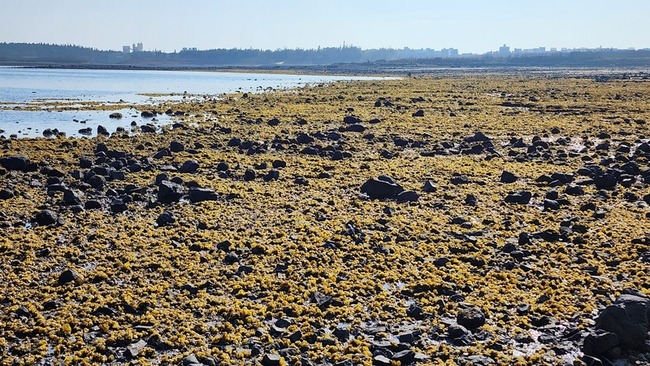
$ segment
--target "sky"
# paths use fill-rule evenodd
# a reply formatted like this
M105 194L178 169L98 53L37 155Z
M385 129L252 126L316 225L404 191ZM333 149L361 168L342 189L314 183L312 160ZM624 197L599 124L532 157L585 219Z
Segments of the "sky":
M496 50L503 44L522 49L539 47L554 48L650 48L650 0L410 0L200 0L2 0L0 15L0 42L71 44L107 50L121 50L122 46L142 42L145 50L178 51L185 47L203 49L230 48L251 48L266 49L336 47L346 44L363 48L456 48L462 53L481 53Z

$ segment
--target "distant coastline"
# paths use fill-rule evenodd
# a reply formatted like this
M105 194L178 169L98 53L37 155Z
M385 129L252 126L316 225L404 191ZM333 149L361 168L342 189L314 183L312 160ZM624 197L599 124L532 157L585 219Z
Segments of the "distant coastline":
M518 53L507 51L492 52L480 55L451 53L447 50L395 50L391 49L363 50L353 47L332 48L313 50L279 50L275 51L235 49L229 50L192 50L170 53L142 51L128 53L115 51L106 51L76 46L14 43L0 43L0 65L24 67L86 69L204 71L220 71L290 73L304 73L325 75L356 74L399 74L438 73L447 71L481 72L486 70L507 71L546 69L607 69L650 70L650 49L632 50L608 49L588 49Z

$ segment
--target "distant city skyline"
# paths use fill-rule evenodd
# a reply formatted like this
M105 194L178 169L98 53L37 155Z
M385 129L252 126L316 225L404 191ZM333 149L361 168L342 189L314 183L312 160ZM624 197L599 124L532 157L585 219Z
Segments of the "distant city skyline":
M593 48L643 49L650 48L650 23L645 19L650 11L650 0L622 0L616 3L600 0L494 1L478 1L462 0L451 2L416 0L407 3L387 0L327 1L278 0L274 1L250 0L246 2L214 0L187 0L183 2L172 0L122 0L104 1L62 0L4 0L0 21L0 42L70 44L108 50L122 50L124 46L142 42L145 51L158 50L171 53L186 48L208 49L229 48L283 49L337 47L344 44L367 49L379 48L456 49L461 53L483 53L497 51L504 44L514 50Z

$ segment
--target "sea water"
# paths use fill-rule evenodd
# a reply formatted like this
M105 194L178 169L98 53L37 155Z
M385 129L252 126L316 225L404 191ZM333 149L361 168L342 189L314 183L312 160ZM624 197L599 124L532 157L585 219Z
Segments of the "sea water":
M128 130L133 122L138 125L152 122L152 120L140 117L139 111L126 107L130 104L153 105L169 99L181 99L189 95L214 96L235 92L260 92L268 90L300 87L309 84L323 83L344 80L378 79L370 77L327 76L186 71L118 70L51 69L0 67L0 135L7 137L14 135L18 137L43 137L43 130L55 128L69 136L81 136L80 129L90 128L94 134L100 124L112 132L119 126ZM96 111L75 107L75 103L82 105L89 102L99 102L108 106L108 110ZM155 124L167 124L172 120L165 115L156 117ZM110 119L109 114L119 112L124 116L120 119ZM61 103L71 106L74 110L61 107Z

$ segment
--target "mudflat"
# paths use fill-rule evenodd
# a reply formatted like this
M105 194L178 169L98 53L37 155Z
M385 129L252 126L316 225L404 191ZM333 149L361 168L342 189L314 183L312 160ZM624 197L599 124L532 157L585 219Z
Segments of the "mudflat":
M174 125L152 126L90 138L0 139L0 351L2 364L125 364L131 362L147 364L377 365L438 364L573 364L608 359L647 360L650 347L645 339L650 311L650 165L650 81L633 75L564 77L540 74L473 74L439 75L379 81L351 81L257 94L230 94L226 98L167 103L141 112L173 115Z

